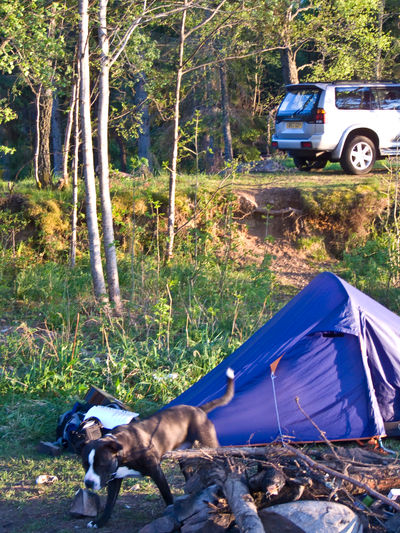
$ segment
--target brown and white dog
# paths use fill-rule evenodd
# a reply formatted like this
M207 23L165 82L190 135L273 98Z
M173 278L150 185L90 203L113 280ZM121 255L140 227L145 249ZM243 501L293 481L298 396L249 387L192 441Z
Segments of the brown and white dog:
M89 522L88 527L98 528L103 526L109 519L119 493L123 478L135 476L150 476L156 484L166 504L173 504L173 498L160 464L162 457L166 452L182 447L191 447L196 440L202 447L218 447L218 441L214 424L207 418L207 413L216 408L228 404L234 396L234 371L228 368L227 373L227 388L224 395L199 407L184 405L174 406L161 411L141 421L118 426L104 437L86 444L82 451L82 460L85 473L84 483L88 489L98 490L107 486L107 500L103 513L93 521Z

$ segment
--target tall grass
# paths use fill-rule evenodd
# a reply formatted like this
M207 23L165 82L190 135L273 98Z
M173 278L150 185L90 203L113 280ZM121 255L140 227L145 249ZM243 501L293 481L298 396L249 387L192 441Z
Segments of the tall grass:
M367 237L361 242L355 243L351 250L345 253L343 259L343 275L352 283L375 298L395 312L400 314L400 177L400 163L399 158L394 158L385 163L388 173L382 176L382 186L385 190L386 196L386 208L382 216L375 223Z
M91 384L107 390L141 411L150 411L170 400L218 364L276 311L274 280L269 268L268 255L261 264L244 257L234 219L235 199L227 194L204 192L197 197L197 218L192 218L194 208L190 199L195 191L189 187L189 196L178 197L180 231L177 236L174 259L166 265L163 260L165 245L165 194L150 187L133 187L128 189L120 187L115 201L120 278L125 310L123 318L114 318L109 309L96 306L93 300L88 259L85 249L85 235L81 227L81 244L75 269L70 269L65 253L64 222L53 234L50 258L45 234L39 240L33 231L30 244L20 240L14 247L4 241L7 225L0 227L0 308L3 319L0 329L0 394L46 399L60 395L70 399L82 397ZM21 213L17 222L20 234L30 228L31 220ZM46 226L46 217L54 217L54 210L36 207L35 212ZM67 211L57 215L57 221L69 218Z

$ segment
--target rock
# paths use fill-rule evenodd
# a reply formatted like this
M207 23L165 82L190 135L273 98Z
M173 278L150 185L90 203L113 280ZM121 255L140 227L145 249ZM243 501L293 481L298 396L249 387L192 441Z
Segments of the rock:
M58 481L58 480L57 476L45 474L40 474L36 479L36 484L40 485L44 484L45 485L49 485L54 483Z
M146 525L138 531L140 533L171 533L177 529L177 524L172 516L168 515L167 516L163 516Z
M239 164L237 168L237 171L242 173L247 172L254 173L275 172L280 171L287 170L283 164L277 159L269 157L265 157L257 161L248 162Z
M270 512L268 508L262 510L258 513L264 527L265 533L305 533L303 529L299 527L286 517L274 512Z
M360 519L352 510L342 504L322 501L298 501L269 507L262 510L259 514L261 519L270 512L276 513L289 519L306 533L362 533L363 529Z
M96 517L100 510L100 499L98 495L86 489L79 489L75 495L70 511L71 515L76 518L85 517Z

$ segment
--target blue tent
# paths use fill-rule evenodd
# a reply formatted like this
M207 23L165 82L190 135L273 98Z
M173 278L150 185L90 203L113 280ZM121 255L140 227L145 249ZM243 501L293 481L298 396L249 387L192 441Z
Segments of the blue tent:
M224 394L226 380L225 373L228 366L235 370L235 397L229 405L215 410L209 416L215 425L221 445L238 445L268 443L283 435L300 442L323 440L320 433L307 418L306 413L329 440L357 439L385 435L385 423L400 420L400 317L332 273L326 272L319 275L237 350L169 405L181 404L200 405Z

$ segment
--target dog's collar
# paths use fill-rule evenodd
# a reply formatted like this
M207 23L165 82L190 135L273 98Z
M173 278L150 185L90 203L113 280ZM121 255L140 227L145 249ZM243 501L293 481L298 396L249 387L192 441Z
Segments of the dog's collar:
M114 473L110 474L108 481L105 483L107 484L114 480L116 476L117 472L116 470Z

